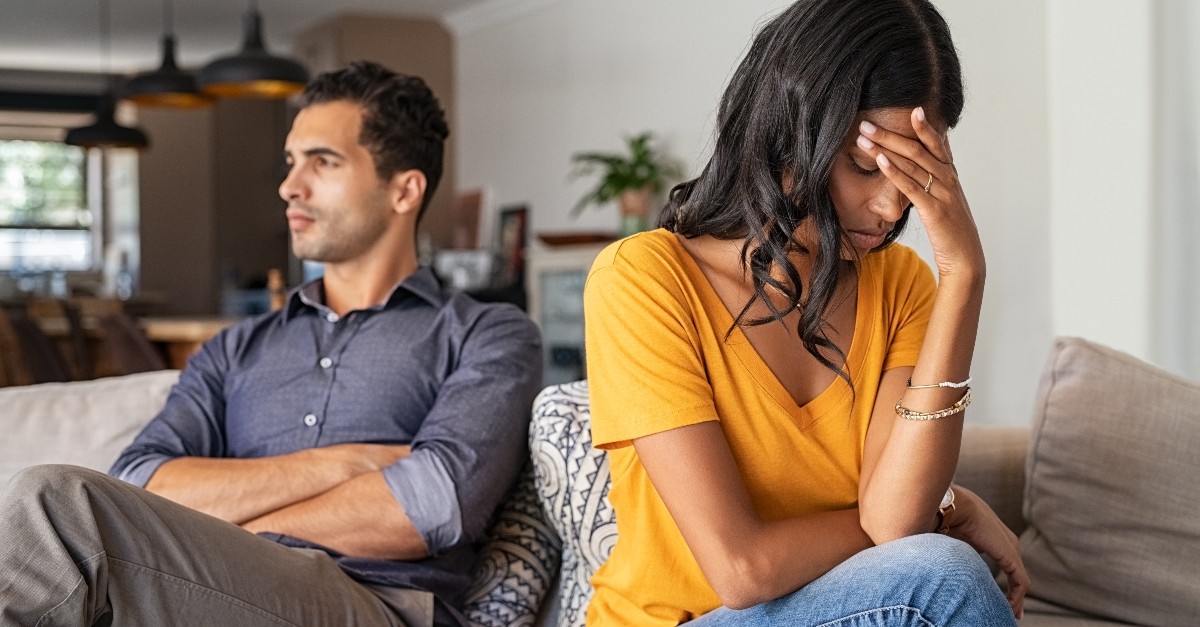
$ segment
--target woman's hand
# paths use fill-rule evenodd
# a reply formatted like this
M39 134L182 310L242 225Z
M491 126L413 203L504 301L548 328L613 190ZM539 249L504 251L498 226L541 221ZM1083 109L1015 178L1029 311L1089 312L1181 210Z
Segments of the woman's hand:
M955 485L955 514L948 535L967 543L978 551L992 558L1006 575L1008 583L1007 598L1017 619L1023 616L1024 598L1030 587L1030 581L1020 554L1017 536L1001 521L995 513L980 497L963 487Z
M984 255L978 231L957 174L947 137L928 123L923 108L918 107L911 112L910 119L919 141L864 121L860 125L859 145L872 156L891 183L912 202L928 234L940 278L961 276L969 280L982 280L985 269Z

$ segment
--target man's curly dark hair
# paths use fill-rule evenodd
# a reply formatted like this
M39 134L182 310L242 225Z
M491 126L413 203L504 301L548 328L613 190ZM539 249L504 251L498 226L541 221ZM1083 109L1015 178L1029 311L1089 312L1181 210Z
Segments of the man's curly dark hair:
M443 165L443 145L450 132L443 111L436 97L421 78L397 73L371 61L356 61L342 69L317 75L307 86L301 97L301 107L341 100L353 102L363 107L364 111L359 141L373 156L378 177L386 181L399 171L419 169L426 177L427 185L418 219L423 215L440 179Z

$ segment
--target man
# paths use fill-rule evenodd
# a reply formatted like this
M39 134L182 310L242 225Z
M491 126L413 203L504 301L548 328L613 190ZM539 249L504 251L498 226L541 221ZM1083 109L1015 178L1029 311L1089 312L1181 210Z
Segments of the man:
M422 81L362 62L316 78L307 88L284 149L291 169L280 187L296 256L325 262L324 277L295 290L281 310L239 324L210 341L193 357L160 413L121 455L110 472L125 482L73 467L49 466L23 471L0 496L0 625L432 625L461 625L460 605L486 524L523 464L529 411L541 374L538 332L526 316L509 305L484 305L442 288L428 268L418 267L414 237L418 220L438 182L447 127L437 101Z

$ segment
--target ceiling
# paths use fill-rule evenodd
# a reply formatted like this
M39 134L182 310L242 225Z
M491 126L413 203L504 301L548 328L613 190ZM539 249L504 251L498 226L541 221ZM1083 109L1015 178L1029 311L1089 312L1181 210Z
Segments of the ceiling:
M108 0L111 29L111 51L107 65L101 53L100 10L101 0L0 0L4 15L0 22L0 69L22 69L128 73L156 68L161 59L160 42L163 26L164 0ZM337 15L347 13L396 15L440 20L457 11L485 4L488 0L256 0L264 25L264 36L268 50L279 53L288 52L294 36ZM198 67L220 55L230 54L240 49L242 21L251 0L169 0L173 7L178 63L185 67Z

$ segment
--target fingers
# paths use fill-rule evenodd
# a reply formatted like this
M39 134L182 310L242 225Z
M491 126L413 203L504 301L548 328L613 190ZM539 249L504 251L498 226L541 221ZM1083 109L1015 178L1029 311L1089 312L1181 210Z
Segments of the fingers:
M897 188L915 203L934 195L936 174L913 161L872 141L861 134L857 141L858 146L874 158L880 169ZM888 133L878 129L876 133Z
M920 195L932 195L932 187L926 190L926 185L933 185L932 174L923 170L907 159L899 158L889 158L887 154L881 151L875 157L877 164L887 177L911 200L916 202Z
M947 136L937 131L927 120L923 107L916 107L911 114L911 121L918 136L929 152L940 162L950 164L953 160Z
M956 177L947 136L940 133L925 119L923 108L917 107L910 115L917 140L875 125L865 120L860 123L859 147L875 156L884 154L919 184L923 191L929 175L948 184Z
M1006 597L1012 608L1015 616L1019 619L1023 616L1023 609L1025 597L1030 587L1030 580L1019 555L1014 559L998 562L1006 575L1008 584L1006 593Z
M1021 557L1018 538L978 496L963 488L961 496L966 514L960 521L960 527L956 528L961 538L977 550L993 559L1001 571L1005 573L1007 580L1006 597L1015 615L1018 619L1023 617L1024 601L1031 584L1028 574ZM960 486L955 486L956 492L960 492Z

